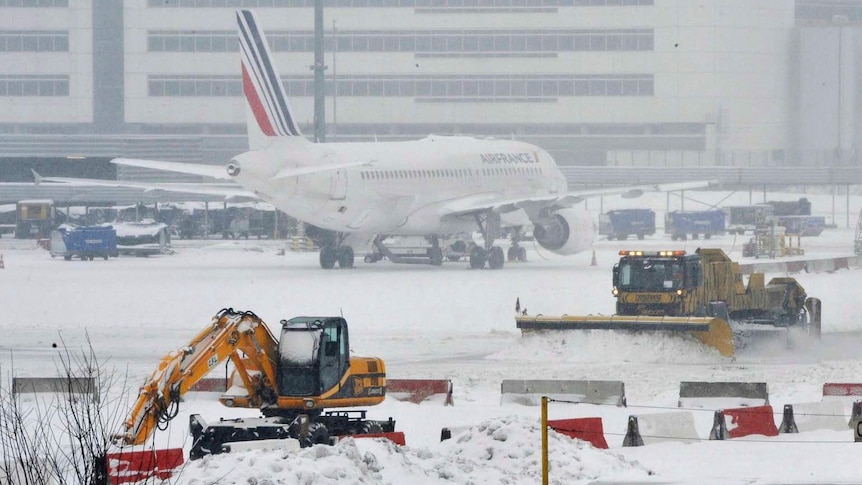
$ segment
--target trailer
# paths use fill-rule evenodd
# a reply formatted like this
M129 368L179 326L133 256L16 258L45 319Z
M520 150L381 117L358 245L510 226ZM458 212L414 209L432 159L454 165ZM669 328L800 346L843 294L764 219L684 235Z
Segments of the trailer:
M618 210L612 210L599 215L599 234L606 236L608 240L616 239L621 240L626 240L629 235L635 235L640 239L644 239L645 236L655 234L655 212L649 209L622 209Z
M92 260L98 257L105 259L118 256L116 232L112 226L81 226L73 228L63 227L51 232L50 253L52 257L62 256L67 261L75 257L85 260Z
M690 234L692 239L697 239L702 235L705 239L709 239L714 235L722 235L726 232L725 225L725 213L721 210L710 210L706 211L673 211L666 214L665 219L665 226L664 230L665 234L670 234L673 240L686 240Z
M777 216L777 225L785 228L785 234L792 236L807 237L812 237L819 236L826 227L825 216L797 215L786 215L784 216Z
M737 233L741 235L747 232L753 233L757 227L758 221L772 218L774 213L774 207L770 204L754 204L756 205L736 206L730 206L723 208L726 215L726 229L731 234Z

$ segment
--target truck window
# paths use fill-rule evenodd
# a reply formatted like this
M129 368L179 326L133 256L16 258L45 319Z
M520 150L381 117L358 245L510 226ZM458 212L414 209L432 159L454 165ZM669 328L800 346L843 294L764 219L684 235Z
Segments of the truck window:
M634 259L620 264L620 276L619 281L620 289L624 291L673 291L684 286L684 268L682 262L666 259Z

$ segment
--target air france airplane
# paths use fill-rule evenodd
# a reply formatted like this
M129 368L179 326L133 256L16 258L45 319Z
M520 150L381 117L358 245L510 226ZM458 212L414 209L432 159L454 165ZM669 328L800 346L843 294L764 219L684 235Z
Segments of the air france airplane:
M505 260L526 260L526 253L515 237L507 255L495 242L505 228L532 225L535 241L545 250L565 256L590 248L596 234L595 220L585 210L573 207L587 197L617 194L636 196L647 190L675 190L707 186L701 182L568 192L566 181L550 154L538 147L524 142L453 136L431 136L417 141L395 142L312 143L302 135L272 60L267 42L254 14L246 9L237 12L242 66L242 82L248 109L247 120L250 150L234 157L225 167L132 159L114 159L116 164L203 175L235 181L243 190L206 186L104 182L99 184L253 197L267 202L296 219L338 233L333 243L322 247L319 256L321 268L354 266L354 245L374 239L375 247L385 252L380 235L427 236L433 245L428 250L428 262L439 266L444 254L435 236L480 231L484 242L471 248L468 257L471 268L502 269ZM72 179L36 177L40 180L71 183Z

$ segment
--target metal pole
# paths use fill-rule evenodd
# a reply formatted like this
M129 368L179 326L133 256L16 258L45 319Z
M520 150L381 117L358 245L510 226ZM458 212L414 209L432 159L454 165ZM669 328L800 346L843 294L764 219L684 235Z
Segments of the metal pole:
M333 124L332 138L334 142L337 137L337 107L338 85L336 63L336 56L338 48L337 43L337 24L334 18L332 22L333 26L332 36L333 40L332 60L333 66L332 74L333 84Z
M549 480L548 448L548 396L541 396L541 435L542 457L542 485L549 485Z
M315 41L314 60L314 64L311 68L314 72L314 119L315 141L319 143L325 142L325 134L326 130L325 117L325 86L324 71L326 67L324 63L323 12L323 0L315 0L314 7L314 37Z

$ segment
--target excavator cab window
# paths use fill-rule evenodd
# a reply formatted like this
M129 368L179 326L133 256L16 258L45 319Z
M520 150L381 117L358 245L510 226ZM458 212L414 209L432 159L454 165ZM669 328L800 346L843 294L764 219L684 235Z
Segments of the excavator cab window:
M331 389L337 385L346 371L349 360L346 322L340 318L326 317L322 318L298 317L283 323L279 347L278 394L284 396L315 396Z

